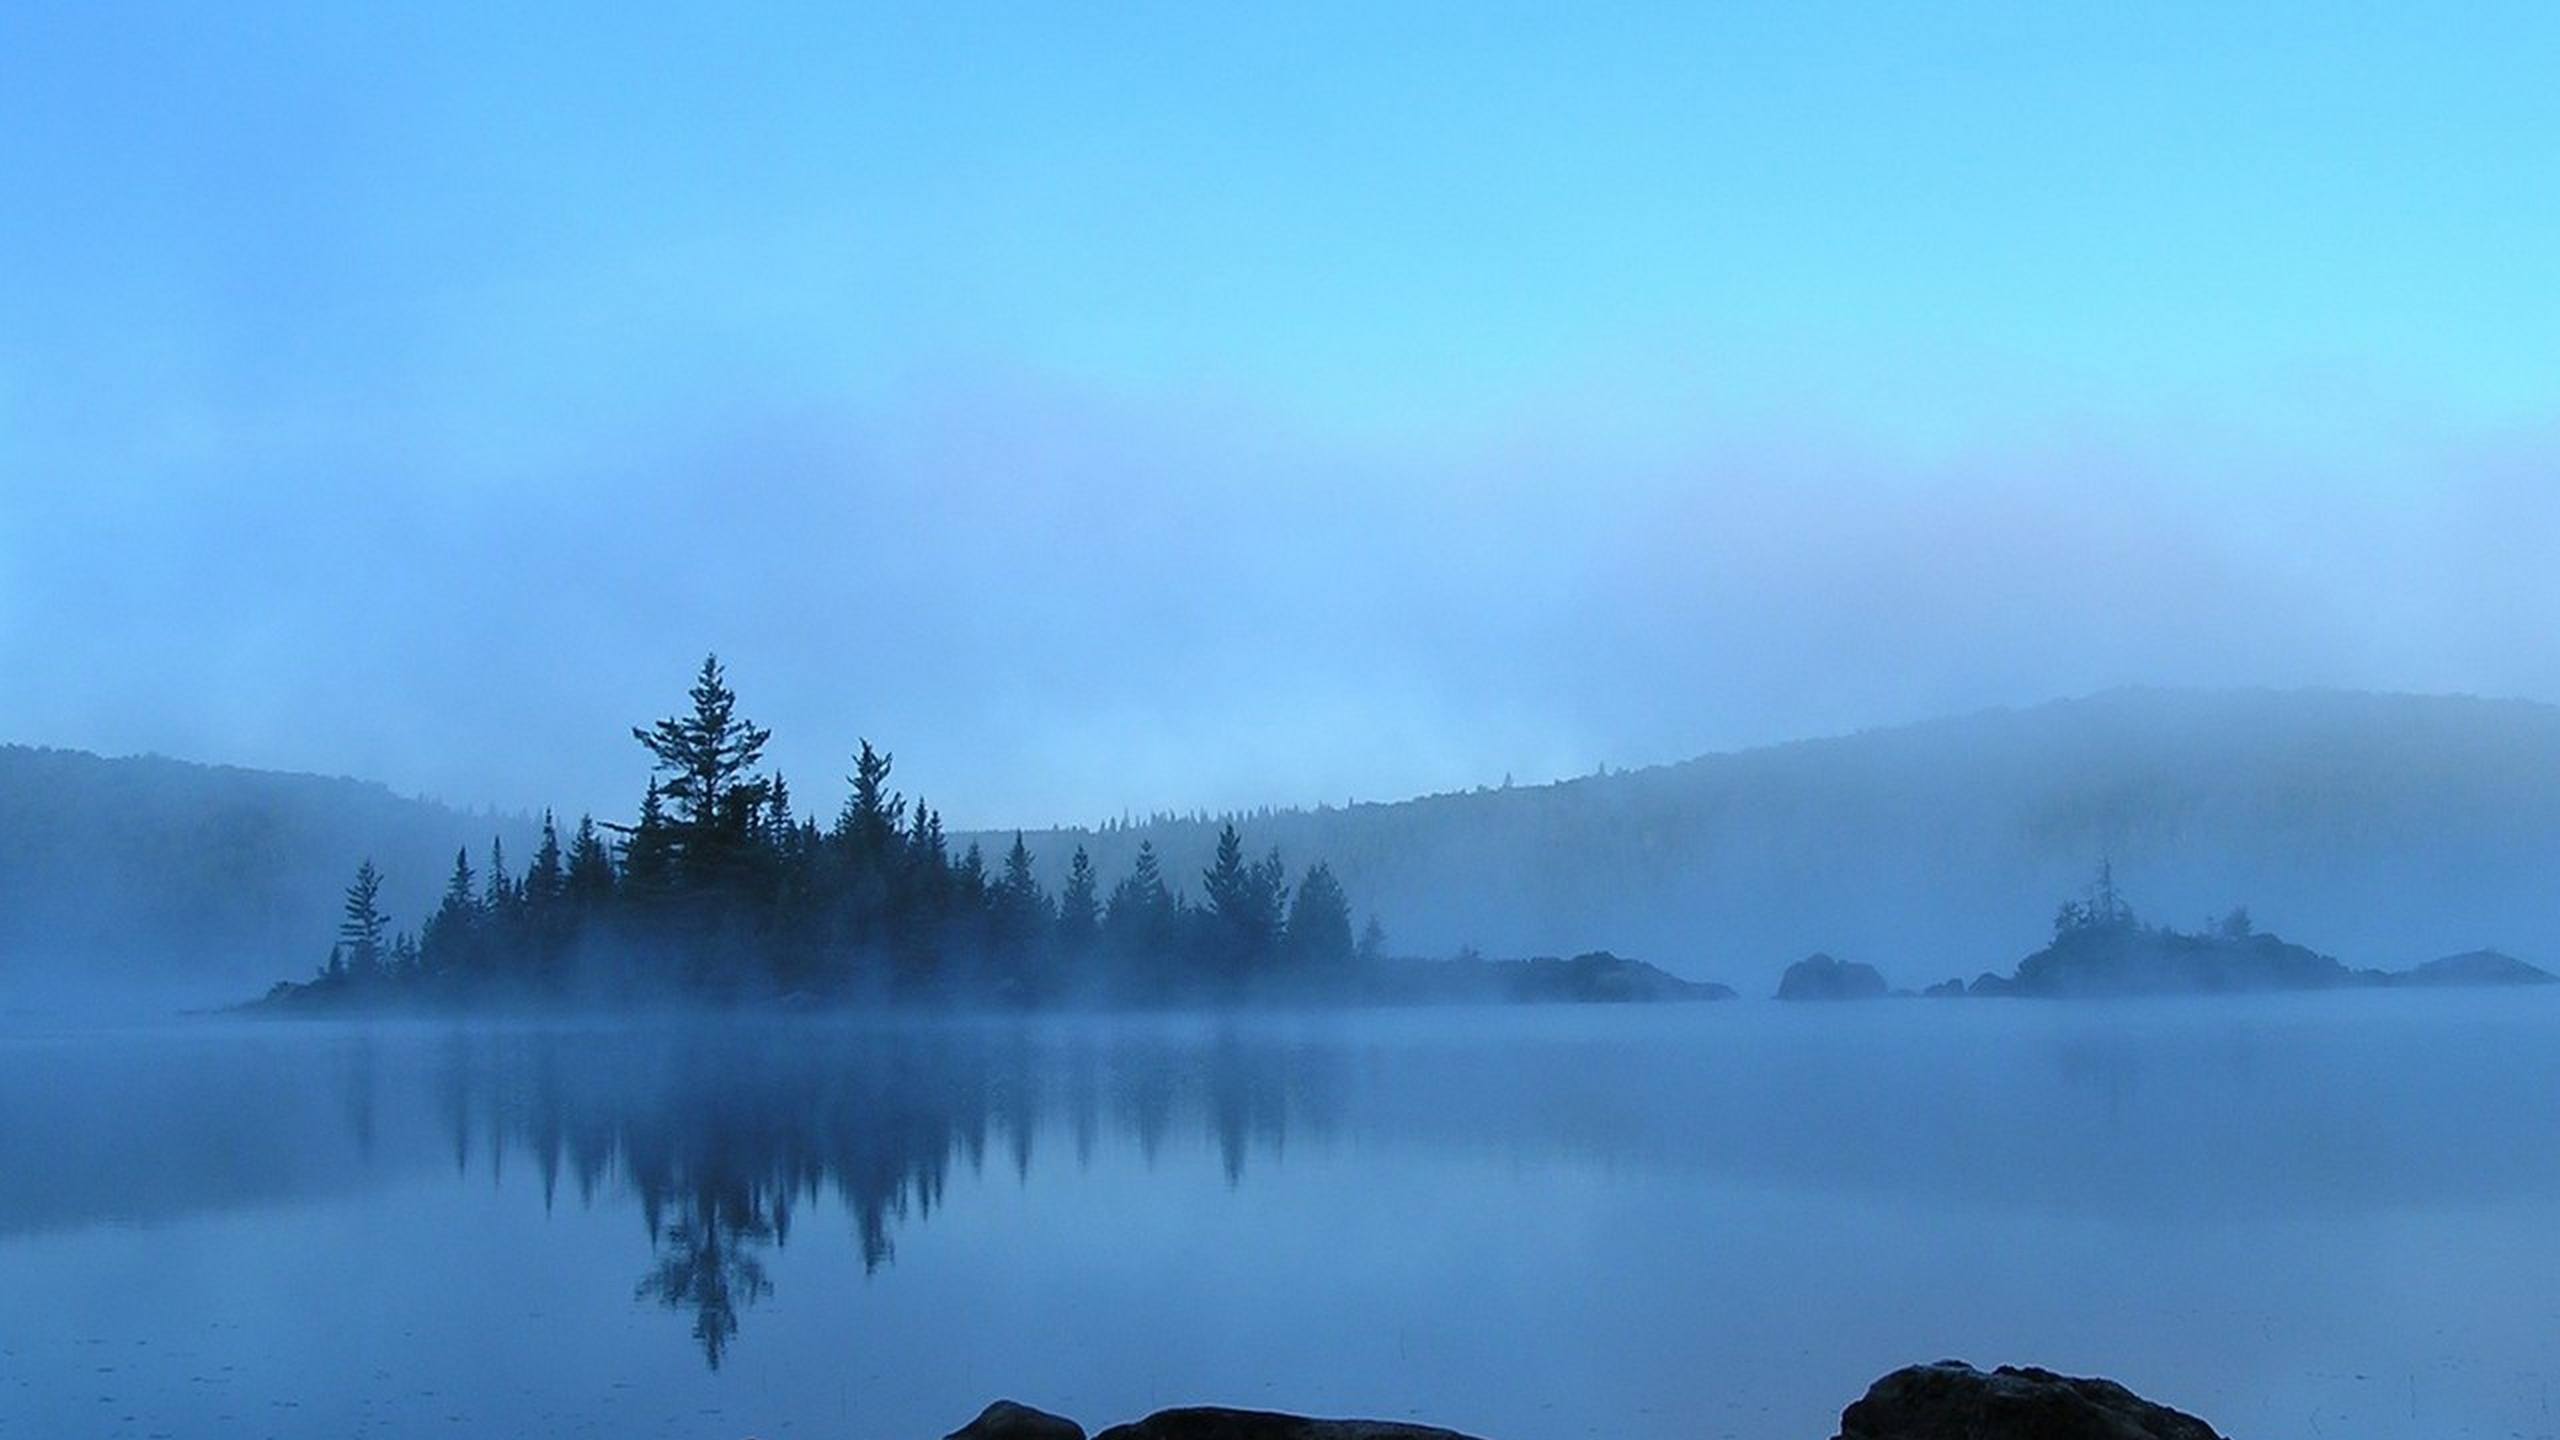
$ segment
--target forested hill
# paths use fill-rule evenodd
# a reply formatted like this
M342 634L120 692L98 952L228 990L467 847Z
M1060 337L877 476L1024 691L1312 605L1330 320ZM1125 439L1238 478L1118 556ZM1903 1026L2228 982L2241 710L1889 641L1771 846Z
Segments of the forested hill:
M353 856L372 855L386 876L385 901L405 915L428 909L464 844L482 858L495 836L517 855L527 854L534 827L527 818L463 812L359 781L196 764L155 757L106 758L82 752L0 745L0 1008L41 1008L67 993L146 986L185 1003L226 1001L263 986L288 960L298 972L325 959Z
M2104 857L2146 914L2199 922L2243 904L2262 922L2360 966L2396 967L2486 945L2534 959L2560 959L2560 708L2522 702L2330 692L2125 691L1553 783L1249 817L1250 843L1328 857L1358 909L1385 917L1397 952L1571 953L1600 946L1764 995L1786 963L1818 950L1873 963L1900 986L2007 967L2048 940L2055 908ZM1142 838L1154 841L1170 874L1196 876L1217 831L1214 817L1031 835L1046 874L1079 842L1110 872Z

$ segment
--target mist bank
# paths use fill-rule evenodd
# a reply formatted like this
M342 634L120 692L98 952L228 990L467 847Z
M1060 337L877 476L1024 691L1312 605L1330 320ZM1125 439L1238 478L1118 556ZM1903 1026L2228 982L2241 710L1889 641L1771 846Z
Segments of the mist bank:
M1567 955L1602 948L1766 995L1787 963L1818 950L1874 965L1893 987L1919 987L2005 965L2046 943L2052 896L2072 893L2105 857L2151 911L2205 928L2242 902L2269 928L2312 936L2353 969L2391 969L2467 951L2555 955L2560 947L2560 708L2521 702L2343 693L2129 691L1539 785L1490 788L1388 804L1177 817L1023 833L1034 879L1054 897L1068 887L1078 846L1099 876L1127 875L1147 845L1174 887L1211 866L1222 825L1236 822L1259 856L1323 857L1358 918L1379 917L1390 954ZM384 910L411 927L434 909L464 845L484 874L492 840L521 863L540 843L534 818L462 811L355 781L0 746L0 972L9 1008L57 1008L70 993L193 1004L229 1001L322 960L355 859L376 860ZM1009 851L1013 832L951 835L953 853Z
M272 978L282 958L326 948L325 919L346 882L348 854L375 855L385 875L383 904L414 912L431 904L457 845L526 845L534 832L528 816L459 809L358 780L200 764L153 756L110 758L66 750L0 744L0 1011L98 1011L148 1005L223 1003Z
M1409 953L1567 953L1599 946L1766 995L1787 963L1818 950L1871 963L1895 986L1915 988L2031 953L2049 939L2053 897L2075 893L2102 859L2151 911L2208 929L2237 904L2271 928L2315 934L2354 968L2396 968L2475 948L2542 956L2560 949L2560 707L2527 702L2342 692L2132 690L1536 785L1491 787L1394 803L1139 819L1026 834L1044 876L1079 846L1106 867L1149 844L1170 868L1197 863L1226 819L1242 819L1262 842L1326 857L1347 889L1387 919L1393 948Z

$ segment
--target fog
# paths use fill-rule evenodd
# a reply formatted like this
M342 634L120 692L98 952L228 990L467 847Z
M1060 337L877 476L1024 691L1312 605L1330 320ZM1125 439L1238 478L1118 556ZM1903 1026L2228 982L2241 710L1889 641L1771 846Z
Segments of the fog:
M2186 14L2174 86L2144 67L2162 38L2124 17L2005 44L1988 16L1426 19L1309 6L1282 17L854 16L785 5L733 26L453 8L382 25L19 6L0 65L0 167L25 219L0 231L8 338L0 358L0 735L27 742L357 776L473 808L628 811L640 768L603 739L650 715L704 649L728 655L795 780L831 783L861 735L895 749L957 828L1088 823L1123 813L1383 798L1635 764L2136 683L2314 685L2560 698L2542 539L2560 527L2546 368L2553 163L2531 13L2507 15L2496 45L2402 16L2298 27Z
M2560 530L2544 457L2435 450L2393 468L2223 485L2231 456L2164 456L2107 439L1914 463L1774 437L1700 440L1684 455L1627 457L1575 434L1477 441L1500 457L1383 455L1212 417L1007 393L873 400L865 414L736 418L724 434L634 442L639 454L502 482L345 452L245 489L208 458L122 480L83 469L12 496L0 657L14 674L0 726L22 740L360 776L463 804L628 815L645 764L611 737L660 712L703 649L719 648L778 737L772 760L805 787L831 791L861 736L895 749L914 784L966 828L1094 822L1126 813L1395 798L1486 783L1539 780L2132 683L2319 685L2560 697L2547 629L2560 621L2532 537Z
M0 10L0 1436L941 1435L1004 1395L1105 1424L1199 1403L1421 1421L1484 1436L1884 1440L1837 1416L1879 1375L1944 1356L2108 1376L2241 1435L2549 1436L2560 1190L2560 424L2550 342L2560 331L2560 10L2294 7L1174 5L431 6L16 3Z

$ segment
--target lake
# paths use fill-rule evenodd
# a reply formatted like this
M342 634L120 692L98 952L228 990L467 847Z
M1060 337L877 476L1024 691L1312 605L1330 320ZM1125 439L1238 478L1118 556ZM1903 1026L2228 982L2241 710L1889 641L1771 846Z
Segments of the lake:
M2097 1005L1981 1001L1514 1009L1278 1016L488 1025L188 1022L109 1030L18 1022L0 1037L0 1436L937 1436L1006 1395L1102 1424L1188 1401L1425 1419L1495 1437L1643 1436L1819 1440L1870 1379L1899 1364L1948 1356L2106 1374L2247 1436L2551 1436L2560 1344L2560 994L2489 990Z

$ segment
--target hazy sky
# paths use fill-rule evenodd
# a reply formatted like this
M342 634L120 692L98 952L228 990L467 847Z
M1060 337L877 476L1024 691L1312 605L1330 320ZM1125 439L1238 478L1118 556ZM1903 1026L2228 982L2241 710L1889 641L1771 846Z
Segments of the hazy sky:
M0 738L358 774L461 801L625 810L643 772L626 727L669 708L702 651L719 648L804 798L831 806L854 738L880 740L955 823L1047 822L1162 807L1389 797L2138 682L2328 684L2560 696L2560 7L2487 5L1456 5L152 6L13 0L0 26Z

